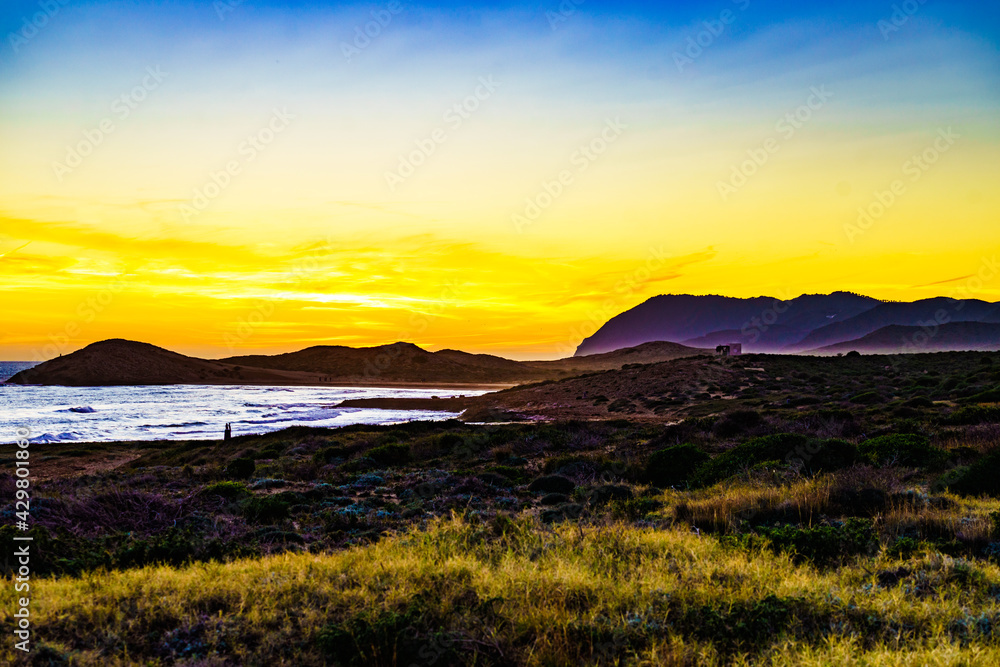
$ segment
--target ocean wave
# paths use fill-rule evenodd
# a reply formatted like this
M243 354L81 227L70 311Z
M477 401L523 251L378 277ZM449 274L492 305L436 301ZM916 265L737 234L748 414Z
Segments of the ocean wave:
M24 386L17 385L0 394L0 442L10 440L18 428L29 428L31 442L95 442L174 439L219 439L225 422L233 423L235 433L267 433L298 424L327 427L336 427L362 423L376 424L446 418L451 415L413 411L383 411L364 408L331 408L333 404L349 395L378 398L394 396L417 397L426 395L428 390L360 388L268 387L161 386L151 387L125 386L101 387ZM454 392L435 390L436 394L446 396ZM271 390L282 392L279 396L264 393Z

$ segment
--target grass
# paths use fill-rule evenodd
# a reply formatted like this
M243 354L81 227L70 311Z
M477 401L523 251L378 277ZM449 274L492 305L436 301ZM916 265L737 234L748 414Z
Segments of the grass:
M154 664L201 660L200 664L293 665L351 664L383 665L406 664L399 656L417 657L419 665L459 656L467 664L687 664L992 664L1000 655L995 634L1000 614L996 593L1000 570L994 563L971 563L935 554L901 561L882 554L869 561L831 570L798 563L788 554L735 550L683 528L661 529L613 523L583 527L566 523L549 530L531 519L476 522L453 516L366 546L326 555L288 553L254 560L90 573L78 578L41 579L32 590L36 633L52 651L80 665L119 665L141 657ZM882 585L871 570L902 567L912 573L893 585ZM14 608L12 587L0 592L2 609ZM8 643L4 659L15 659Z
M995 473L1000 455L1000 419L995 405L974 405L1000 380L989 355L922 355L901 360L766 358L725 363L709 359L711 382L630 399L637 406L664 401L685 404L688 418L669 426L625 419L475 426L446 422L322 429L304 427L223 441L45 445L33 494L32 612L36 638L35 664L112 665L595 665L1000 665L1000 487ZM15 591L0 586L0 619L11 624ZM0 497L13 497L14 477L0 474ZM9 642L0 647L0 663L20 664ZM10 554L10 522L0 527L0 548ZM878 385L879 403L850 402Z

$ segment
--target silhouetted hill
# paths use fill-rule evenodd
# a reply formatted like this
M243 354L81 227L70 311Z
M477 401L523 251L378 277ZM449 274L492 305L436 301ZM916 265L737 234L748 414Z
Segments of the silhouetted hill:
M209 360L186 356L145 343L116 339L92 344L71 354L48 361L10 377L10 383L82 386L189 384L394 385L509 385L556 378L587 372L620 368L625 364L657 362L697 354L697 350L673 343L652 343L633 350L621 350L611 354L550 361L521 362L485 354L472 354L456 350L430 352L408 342L367 348L353 348L342 346L316 346L295 352L276 355L251 355Z
M828 354L845 353L853 350L869 354L892 354L934 351L1000 351L1000 324L979 322L956 322L944 324L939 327L926 327L892 325L882 328L859 339L835 344L811 351L812 354Z
M711 347L724 342L743 342L748 352L776 351L797 342L817 328L854 317L877 306L880 302L871 298L844 292L836 292L829 295L804 295L788 301L765 297L743 299L719 296L669 295L657 296L611 319L590 337L584 340L576 351L577 356L606 352L651 341L672 341L694 346Z
M550 374L520 362L484 354L472 354L454 350L430 352L410 343L399 342L390 345L362 348L342 346L314 346L296 352L274 355L253 355L232 357L219 360L226 363L280 370L318 373L348 381L369 380L438 383L444 382L483 383L505 383L543 379Z
M653 363L705 354L707 350L672 342L662 341L655 341L606 353L572 357L551 361L533 361L524 363L539 368L587 372L620 369L624 364Z
M16 374L6 382L14 384L34 384L80 386L190 384L306 384L307 379L298 375L257 368L244 368L220 362L189 357L146 343L117 339L112 339L91 344L80 350L45 362Z
M976 300L958 300L942 297L907 303L881 303L875 307L853 317L816 329L788 349L792 351L813 350L861 338L888 326L895 325L919 327L929 322L973 322L1000 323L1000 304Z

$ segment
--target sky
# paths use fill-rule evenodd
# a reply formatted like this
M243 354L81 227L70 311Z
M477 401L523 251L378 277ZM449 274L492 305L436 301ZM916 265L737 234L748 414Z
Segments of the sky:
M1000 255L1000 8L967 1L804 3L728 0L678 3L516 2L485 4L386 2L347 4L221 0L214 2L98 2L43 0L7 2L0 11L0 286L5 326L0 331L0 359L42 360L112 337L140 340L204 357L283 352L319 344L367 346L406 340L432 350L452 348L530 359L567 356L604 321L659 293L782 297L846 290L893 301L952 295L1000 302L1000 281L974 279Z

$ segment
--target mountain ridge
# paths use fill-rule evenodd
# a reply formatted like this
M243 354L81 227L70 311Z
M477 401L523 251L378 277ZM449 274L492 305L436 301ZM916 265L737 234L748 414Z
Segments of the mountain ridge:
M919 326L931 322L938 324L955 321L970 321L1000 323L1000 304L973 299L959 300L946 297L937 297L910 302L884 301L849 292L834 292L828 295L808 294L785 300L772 297L735 298L716 295L657 295L610 319L592 335L582 341L575 354L579 357L622 347L639 345L650 340L675 341L689 346L711 348L721 344L740 343L747 353L804 353L824 347L861 338L883 327L892 325Z

